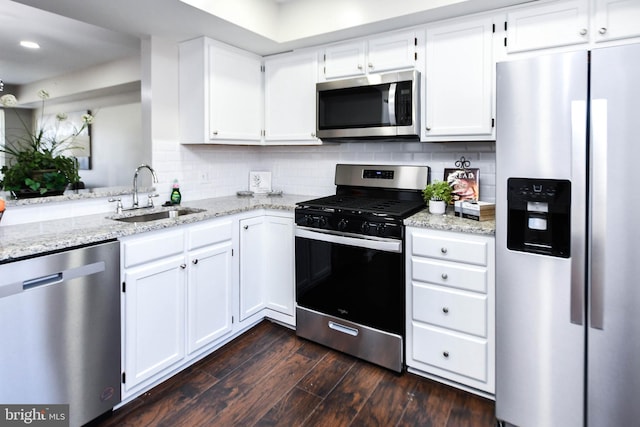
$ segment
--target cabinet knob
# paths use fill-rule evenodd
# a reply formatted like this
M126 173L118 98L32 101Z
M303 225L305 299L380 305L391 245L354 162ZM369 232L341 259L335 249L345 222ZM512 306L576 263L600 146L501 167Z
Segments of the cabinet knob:
M448 307L443 307L442 310L444 314L448 314L449 312L449 311Z
M426 131L430 131L431 129L430 125L429 127L428 125L426 128Z
M368 65L369 69L373 69L374 67L372 63L368 63Z
M584 28L580 30L579 34L583 36L587 34L587 32L588 32L586 28Z
M316 133L315 132L311 132L311 137L314 138L316 137Z
M213 136L217 136L218 134L218 132L219 131L215 130L212 132Z
M440 251L441 251L442 254L446 254L448 251L446 247L442 247Z
M447 273L443 273L442 272L441 277L443 280L447 280L448 278L448 277Z
M193 265L198 264L198 259L194 259L193 261L192 259L192 263L195 264Z
M449 356L449 352L447 351L443 351L443 353L442 353L445 358L448 358Z
M607 32L607 28L605 27L601 27L598 31L599 33L603 35L604 34Z
M249 228L248 224L247 226L246 224L243 228L246 230Z
M362 70L363 68L362 64L358 64L357 66L358 70Z
M186 269L187 265L186 267L186 263L185 265L184 263L180 265L181 270L182 269Z

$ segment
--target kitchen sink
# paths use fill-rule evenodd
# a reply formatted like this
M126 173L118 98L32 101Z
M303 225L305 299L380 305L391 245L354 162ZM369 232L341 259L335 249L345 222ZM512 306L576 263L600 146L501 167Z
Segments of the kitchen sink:
M205 211L205 209L185 208L181 208L179 209L175 209L163 211L146 213L144 214L129 216L115 218L111 218L117 221L132 223L146 222L170 218L175 218Z

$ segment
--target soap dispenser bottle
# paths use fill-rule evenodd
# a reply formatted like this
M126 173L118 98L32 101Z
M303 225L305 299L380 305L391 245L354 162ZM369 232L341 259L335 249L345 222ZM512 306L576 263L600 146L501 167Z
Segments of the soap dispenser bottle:
M181 201L181 194L179 188L178 180L176 179L175 178L170 196L170 199L171 203L175 205L179 205Z

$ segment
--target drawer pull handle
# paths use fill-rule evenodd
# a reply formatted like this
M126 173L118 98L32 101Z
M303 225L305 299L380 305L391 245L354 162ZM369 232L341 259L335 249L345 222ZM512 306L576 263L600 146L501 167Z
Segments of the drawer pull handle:
M443 313L448 314L449 312L449 308L447 307L443 307L442 309Z
M448 253L447 252L447 248L446 247L442 247L441 249L441 253L444 254Z
M443 354L444 357L447 358L449 357L449 353L448 351L444 351Z
M192 259L192 263L195 264L193 265L198 264L199 260L198 262L198 259L194 259L193 261Z
M443 280L447 280L448 278L448 277L447 273L443 273L442 272L441 277Z

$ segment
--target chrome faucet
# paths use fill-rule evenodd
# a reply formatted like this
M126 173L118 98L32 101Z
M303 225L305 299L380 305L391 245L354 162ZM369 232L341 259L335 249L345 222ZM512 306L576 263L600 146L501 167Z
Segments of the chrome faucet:
M141 164L136 170L133 179L133 200L132 209L136 209L139 207L138 196L138 189L137 180L140 170L146 168L152 173L153 183L157 183L158 181L156 174L153 168L146 164Z

